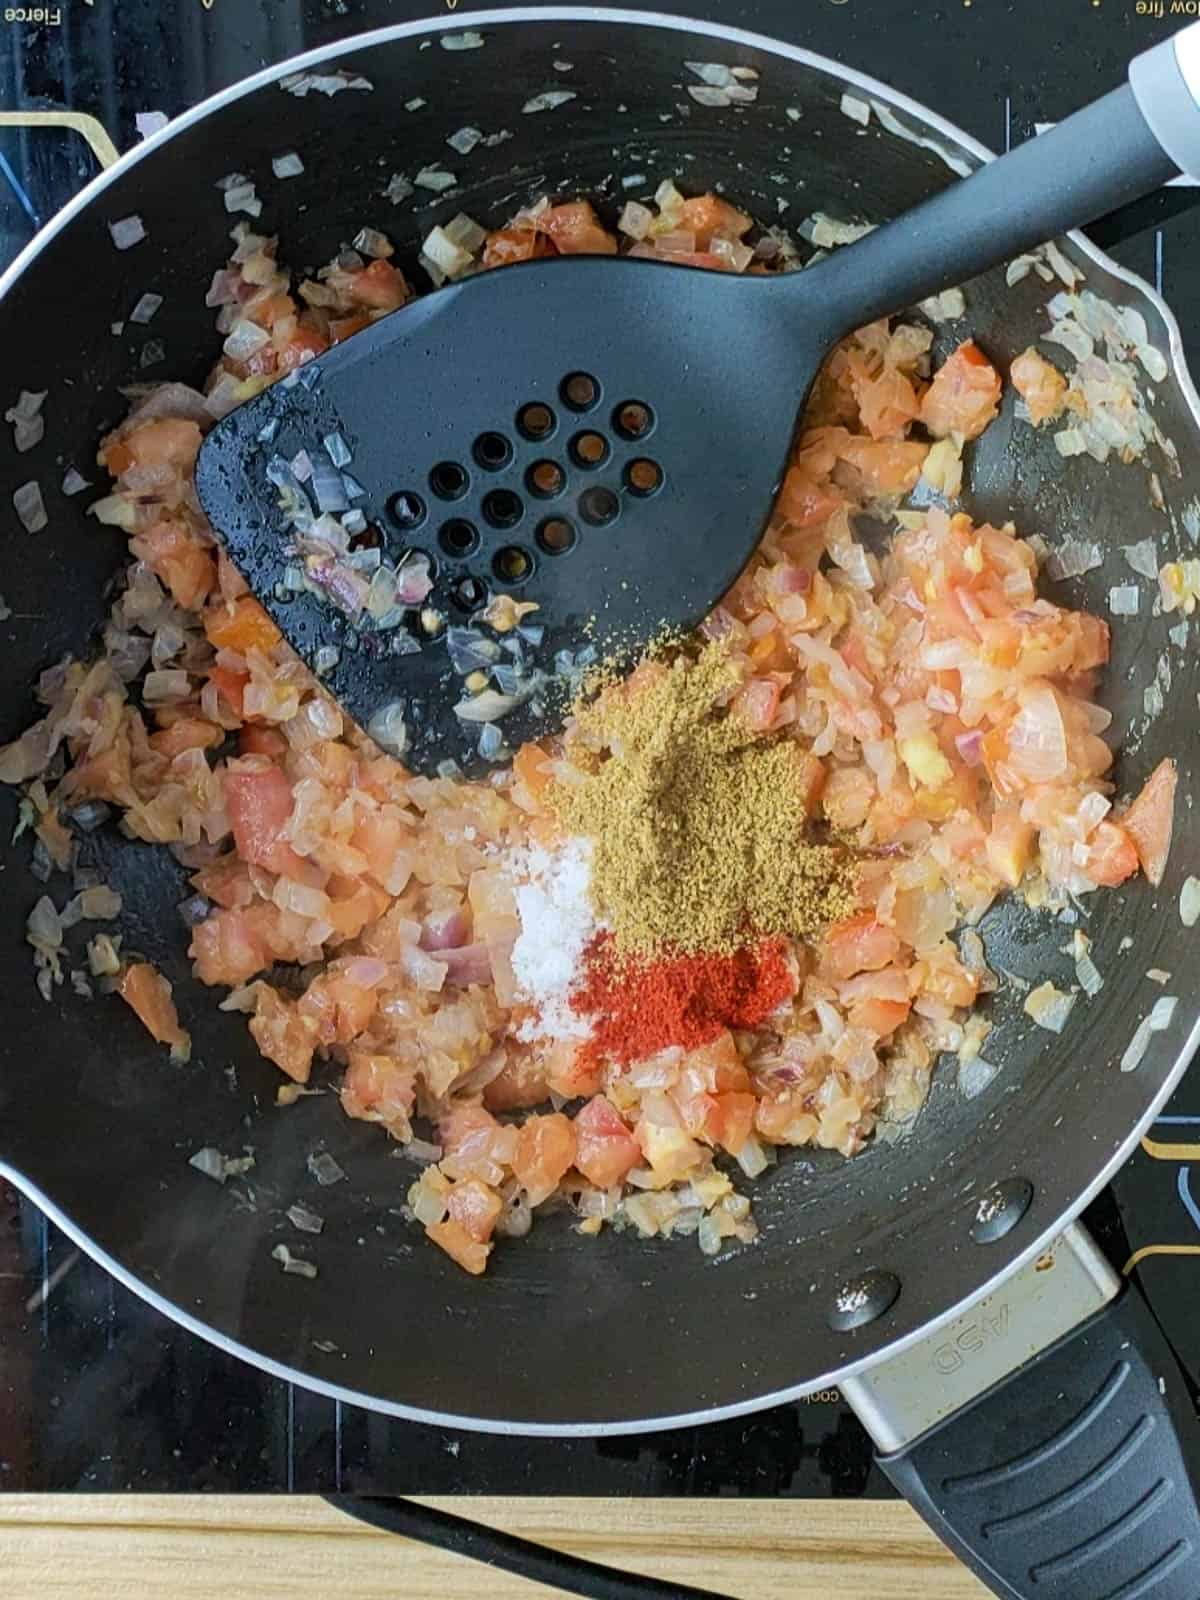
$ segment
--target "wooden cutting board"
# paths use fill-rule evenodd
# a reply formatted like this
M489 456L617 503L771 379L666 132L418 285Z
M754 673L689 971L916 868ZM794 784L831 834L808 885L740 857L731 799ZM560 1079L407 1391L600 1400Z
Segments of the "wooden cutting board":
M6 1600L246 1600L492 1600L534 1600L557 1592L366 1528L310 1497L0 1494L0 1588ZM979 1600L986 1594L903 1503L858 1501L522 1499L441 1497L428 1502L599 1561L747 1600Z

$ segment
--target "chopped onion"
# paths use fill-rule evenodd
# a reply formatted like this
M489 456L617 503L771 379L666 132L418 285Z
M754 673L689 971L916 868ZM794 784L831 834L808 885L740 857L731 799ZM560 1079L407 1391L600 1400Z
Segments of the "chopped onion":
M135 129L139 136L143 140L150 138L168 125L168 118L166 114L158 109L134 114Z
M1038 1026L1056 1034L1062 1032L1076 999L1076 994L1060 991L1048 980L1031 991L1026 997L1023 1008Z
M262 212L262 202L256 197L256 186L252 181L244 180L230 184L224 191L224 208L230 214L240 211L257 218Z
M322 93L331 98L343 90L373 91L373 83L362 75L352 75L341 68L327 73L301 72L289 74L279 80L279 88L302 99L311 90Z
M576 91L561 89L554 89L540 93L525 101L521 108L523 114L534 114L554 109L577 98Z
M439 281L455 280L474 264L470 253L452 240L440 224L432 229L422 243L421 263L428 271L431 265L437 272L429 274L435 278L435 286L441 286Z
M332 514L348 509L348 500L340 472L324 449L311 451L312 487L319 513Z
M627 201L618 220L618 230L636 241L645 239L654 220L654 214L646 206L634 201Z
M413 194L413 183L401 173L394 173L382 193L393 204L398 204Z
M1070 537L1048 555L1046 562L1046 572L1051 579L1057 581L1080 576L1102 564L1103 557L1098 543Z
M439 38L440 47L448 51L464 51L482 48L485 42L484 36L475 30L467 30L458 34L442 34Z
M965 733L955 736L955 743L961 757L966 764L973 767L981 764L983 760L983 743L984 737L982 729L972 729Z
M270 342L270 335L268 331L257 324L246 319L241 319L235 323L223 345L223 352L232 361L245 362Z
M436 193L442 193L454 187L458 181L456 175L439 166L423 167L417 174L414 180L416 185Z
M1111 614L1115 616L1132 616L1138 614L1140 601L1140 592L1136 584L1125 584L1112 587L1109 591L1108 602Z
M154 339L145 341L139 353L139 368L144 369L157 364L164 360L166 352L164 343L160 340Z
M503 694L487 687L479 693L454 705L454 712L462 721L480 723L494 722L511 712L532 696L533 690L517 694Z
M286 1214L288 1218L297 1229L303 1232L318 1235L322 1232L325 1224L322 1217L301 1204L295 1203L287 1208Z
M845 92L841 95L840 104L840 109L842 113L858 124L865 127L869 124L871 113L870 105L857 97Z
M213 1147L204 1147L193 1154L189 1159L189 1165L205 1175L223 1185L229 1177L240 1176L254 1168L256 1164L255 1157L251 1155L233 1158L226 1157Z
M1158 578L1159 565L1157 555L1156 541L1152 538L1146 538L1136 544L1122 546L1122 553L1128 565L1137 573L1154 581Z
M389 754L399 758L404 755L408 747L409 738L403 701L398 700L385 706L374 714L367 726L367 732L376 743Z
M164 302L164 296L151 292L145 292L139 298L129 315L128 321L135 324L144 325L151 321Z
M1155 1002L1149 1014L1141 1020L1121 1059L1120 1068L1122 1072L1133 1072L1141 1064L1153 1033L1163 1031L1169 1026L1178 1003L1177 997L1163 996Z
M271 163L274 176L280 180L293 178L302 175L305 169L303 162L299 154L293 150L274 157Z
M68 497L72 496L91 486L91 481L83 477L75 468L71 466L65 474L61 486L61 492Z
M394 248L387 236L378 230L371 227L363 227L354 238L352 248L370 259L386 259L394 254Z
M169 669L149 672L143 681L142 694L144 702L151 705L173 703L187 699L190 693L189 675L185 669Z
M140 216L134 214L110 223L109 230L116 249L123 251L133 247L148 236Z
M973 1099L985 1090L997 1075L999 1068L981 1055L975 1055L972 1059L960 1062L957 1074L957 1088L965 1099Z
M465 156L470 154L482 141L484 136L481 130L472 126L464 126L448 137L445 142L459 154Z
M334 1157L326 1152L314 1152L308 1156L306 1165L310 1173L322 1187L331 1186L346 1178L346 1173Z
M318 1268L313 1262L294 1256L286 1245L281 1243L275 1246L271 1252L272 1258L280 1263L285 1274L298 1275L312 1280L318 1277Z
M48 518L40 486L35 479L19 486L13 493L12 500L15 511L24 528L31 534L39 532L48 525Z
M1184 927L1193 927L1200 918L1200 878L1189 876L1182 885L1179 902L1179 913Z

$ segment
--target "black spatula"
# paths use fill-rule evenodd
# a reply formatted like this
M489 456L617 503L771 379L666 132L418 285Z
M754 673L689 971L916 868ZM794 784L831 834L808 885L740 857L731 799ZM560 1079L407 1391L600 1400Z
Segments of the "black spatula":
M1180 168L1200 172L1200 24L1135 60L1129 84L810 270L773 277L740 277L627 259L542 260L491 272L433 293L320 357L225 419L205 440L196 481L205 510L252 587L291 643L360 724L418 772L475 771L558 724L576 676L595 658L697 623L737 575L759 539L778 488L798 410L831 344L859 325L900 310L1159 186Z

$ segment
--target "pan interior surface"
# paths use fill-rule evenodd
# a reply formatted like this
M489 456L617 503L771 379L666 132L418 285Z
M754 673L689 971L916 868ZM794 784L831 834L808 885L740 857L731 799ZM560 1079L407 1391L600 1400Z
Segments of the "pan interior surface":
M991 964L1017 976L1018 987L995 1003L986 1055L1002 1070L974 1100L958 1092L953 1063L938 1069L928 1104L910 1131L853 1159L797 1150L755 1184L759 1242L709 1261L690 1242L578 1237L565 1213L541 1222L520 1246L496 1251L486 1279L467 1278L399 1214L415 1170L375 1128L343 1118L331 1093L276 1108L277 1072L191 975L177 905L189 891L170 854L100 829L82 857L124 894L124 944L161 966L195 1038L192 1063L176 1068L116 1000L39 999L23 919L43 888L26 874L23 844L9 853L0 956L8 1008L0 1038L0 1162L132 1283L248 1357L380 1408L531 1431L628 1429L747 1408L811 1387L947 1313L1074 1212L1171 1086L1196 1022L1196 962L1175 910L1191 862L1186 824L1196 756L1196 656L1167 648L1167 625L1143 598L1142 614L1118 623L1101 699L1114 715L1118 790L1132 792L1165 754L1180 763L1177 839L1165 881L1091 896L1078 910L1105 986L1055 1037L1021 1013L1019 982L1073 984L1069 924L1005 901L980 926ZM120 386L154 377L201 384L219 348L204 293L230 247L217 181L234 170L254 176L283 263L315 268L368 224L389 233L414 284L420 238L461 210L492 226L540 195L590 195L612 210L671 175L690 193L715 188L761 221L793 229L807 213L880 221L955 177L945 158L974 165L979 149L904 101L815 59L720 29L592 14L469 19L470 31L405 30L326 55L317 71L342 71L373 86L299 96L271 82L230 98L154 142L51 234L0 302L9 390L49 388L46 443L18 458L6 431L0 443L3 500L35 476L46 489L50 526L23 546L5 576L7 683L0 738L12 739L38 714L29 686L46 666L96 639L125 544L56 489L66 463L91 476L97 439L124 414ZM1107 616L1109 588L1125 578L1117 546L1154 534L1162 561L1189 547L1185 516L1200 492L1200 451L1193 393L1175 352L1175 371L1155 387L1154 413L1180 464L1066 461L1006 405L967 461L971 513L1056 543L1071 533L1108 551L1104 566L1042 592ZM1009 289L1002 268L966 286L967 321L938 326L939 355L971 332L1000 368L1045 333L1049 286L1035 274ZM1144 315L1152 343L1170 357L1171 330L1152 294L1079 245L1069 245L1093 292ZM985 1245L971 1239L980 1197L1013 1178L1029 1183L1033 1201L1011 1232ZM1118 1067L1138 1020L1161 994L1145 972L1166 969L1180 1006L1135 1073ZM702 104L687 60L755 69L753 103ZM166 359L140 371L137 340L111 334L144 289L165 296L153 327ZM900 1292L873 1322L839 1331L837 1307L875 1273L891 1274ZM221 1189L186 1164L203 1145L256 1154L255 1171ZM456 175L451 195L385 199L389 175L436 165ZM850 119L843 93L879 101L913 138ZM283 1275L270 1251L282 1241L318 1263L316 1281ZM321 1238L298 1242L284 1212L299 1200L326 1218ZM128 253L114 250L109 224L136 214L148 236ZM446 141L465 126L504 137L460 157ZM306 1160L324 1149L346 1177L320 1188ZM294 148L304 159L300 178L273 181L271 158ZM4 789L0 833L13 832L17 800ZM1166 710L1148 719L1145 692L1157 680ZM568 89L575 98L532 111L547 91ZM1148 467L1157 471L1166 510L1152 506Z

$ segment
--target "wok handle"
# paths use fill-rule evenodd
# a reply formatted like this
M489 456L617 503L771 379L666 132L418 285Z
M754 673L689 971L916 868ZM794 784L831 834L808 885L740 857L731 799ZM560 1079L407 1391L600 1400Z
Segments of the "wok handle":
M946 1543L999 1595L1010 1600L1195 1600L1200 1593L1200 1465L1196 1414L1183 1375L1157 1322L1138 1291L1126 1287L1108 1305L910 1443L878 1457L880 1467ZM1015 1340L1024 1333L1018 1317L1011 1328Z
M811 269L794 291L797 310L810 319L814 293L840 331L847 331L927 298L1156 190L1182 170L1200 177L1200 23L1195 23L1133 60L1128 83L945 189Z

